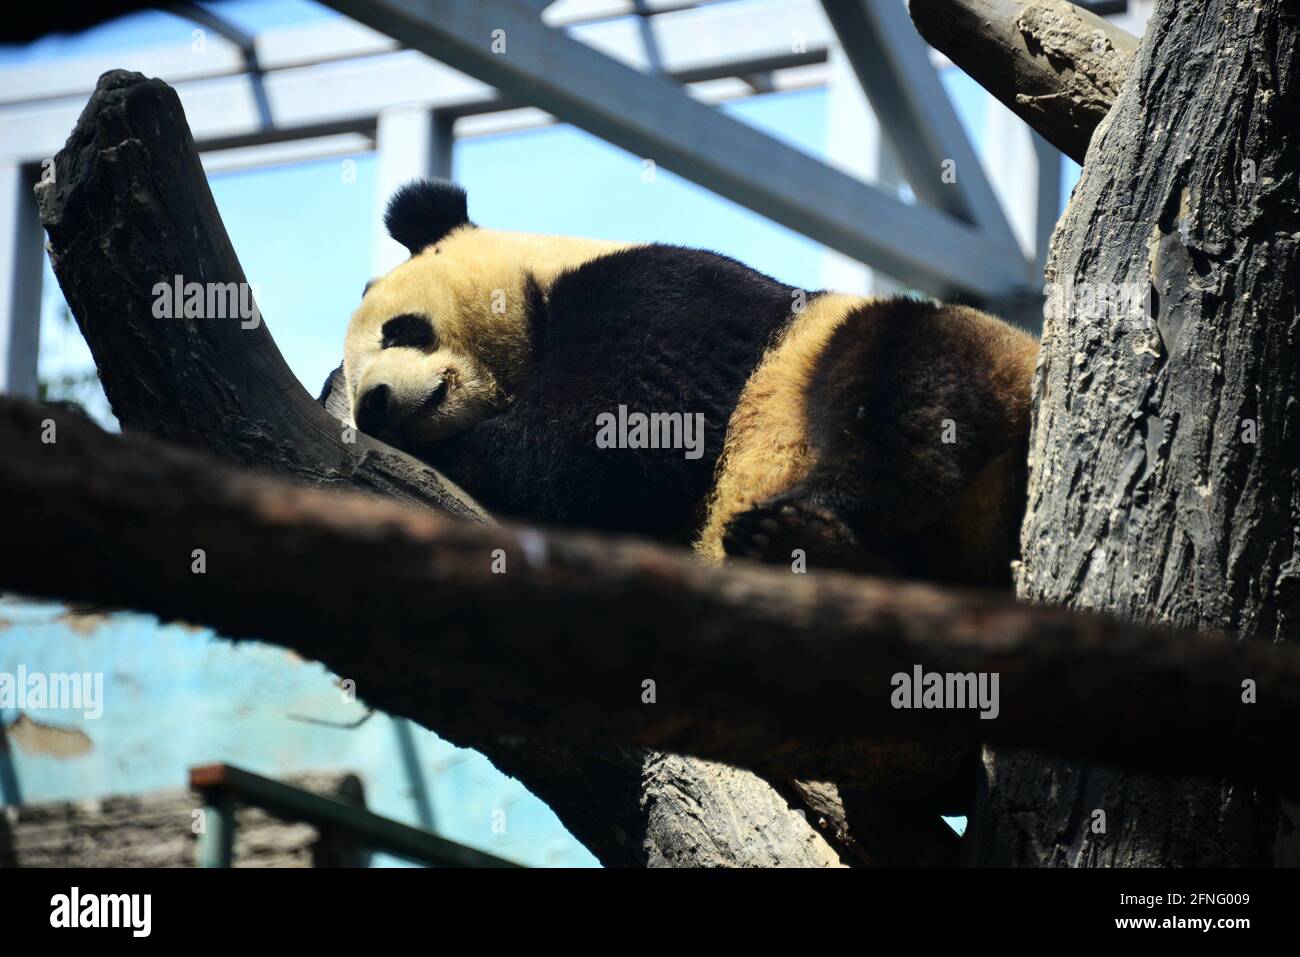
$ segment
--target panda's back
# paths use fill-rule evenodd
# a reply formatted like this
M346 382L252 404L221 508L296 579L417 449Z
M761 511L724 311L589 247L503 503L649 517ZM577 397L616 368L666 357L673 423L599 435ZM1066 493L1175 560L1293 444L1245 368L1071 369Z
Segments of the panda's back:
M561 273L543 289L533 321L540 329L533 371L525 378L507 411L433 450L435 462L488 506L507 515L685 540L698 528L731 416L750 375L810 296L719 254L665 244L616 249ZM596 443L598 415L617 415L664 413L703 418L703 442L700 456L689 458L683 448L601 448Z

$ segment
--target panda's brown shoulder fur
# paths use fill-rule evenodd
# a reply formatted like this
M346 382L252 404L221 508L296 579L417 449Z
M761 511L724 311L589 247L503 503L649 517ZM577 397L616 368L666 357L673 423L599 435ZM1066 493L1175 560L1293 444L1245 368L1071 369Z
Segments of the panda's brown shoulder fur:
M698 550L711 561L733 554L789 563L801 551L808 563L975 584L998 584L1008 581L1023 507L1031 385L1039 345L1033 336L973 308L904 298L872 299L828 295L814 302L769 352L749 380L731 422Z

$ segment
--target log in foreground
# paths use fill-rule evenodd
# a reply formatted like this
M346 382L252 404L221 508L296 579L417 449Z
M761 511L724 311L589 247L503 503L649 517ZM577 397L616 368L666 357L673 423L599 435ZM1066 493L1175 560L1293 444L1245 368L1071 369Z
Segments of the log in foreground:
M226 461L307 483L363 490L418 506L488 522L486 513L432 468L362 434L345 443L341 426L314 402L289 370L264 324L217 318L159 320L153 315L155 283L183 280L221 287L246 279L212 200L178 97L165 83L117 70L102 76L67 144L55 159L56 178L36 188L55 273L93 355L114 412L127 428L207 449ZM709 763L618 747L592 747L492 736L471 725L455 725L455 709L449 703L444 720L428 725L460 745L476 748L549 805L574 835L606 865L819 866L840 863L837 853L766 782L746 772Z
M1139 40L1094 13L1062 0L908 0L912 19L921 35L1062 152L1082 165L1093 133L1117 98Z
M1300 718L1300 650L1138 625L1102 616L1019 604L1005 597L821 572L799 575L773 567L704 567L684 551L585 534L484 526L360 495L309 489L227 468L200 454L136 436L112 437L83 420L5 399L0 405L0 519L10 536L0 559L0 586L31 594L112 604L209 625L227 635L261 637L321 660L376 705L452 732L618 742L720 760L771 775L866 785L876 794L910 797L934 782L908 758L928 752L908 746L912 737L968 749L985 740L1143 768L1218 773L1300 793L1300 746L1291 730ZM900 709L892 706L897 676L919 669L926 673L997 675L996 718L985 721L977 708ZM42 443L44 419L56 421L57 443ZM1242 703L1245 681L1252 682L1255 703ZM205 573L195 574L196 549L202 549Z

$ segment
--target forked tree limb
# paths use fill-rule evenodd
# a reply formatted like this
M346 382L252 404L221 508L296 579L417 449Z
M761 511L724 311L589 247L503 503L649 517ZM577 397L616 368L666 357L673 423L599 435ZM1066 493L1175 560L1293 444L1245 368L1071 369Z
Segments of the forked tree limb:
M247 281L217 212L178 98L166 84L125 71L105 74L55 163L55 177L36 186L41 218L48 235L51 262L75 319L93 353L107 397L123 427L211 450L228 461L255 468L273 468L310 483L365 488L396 499L486 521L486 512L432 468L363 434L345 443L341 425L313 400L290 371L263 321L155 318L155 283L243 283Z
M0 406L0 520L10 539L0 558L0 586L27 593L119 605L207 624L230 636L257 636L310 655L356 683L363 698L457 735L611 741L721 760L768 775L867 785L878 795L933 799L925 768L915 767L912 737L968 750L986 739L1141 768L1219 773L1300 794L1300 649L1139 625L1091 614L1020 604L1006 597L823 572L800 575L779 568L703 566L681 550L594 535L476 524L366 496L311 489L223 467L206 456L135 436L111 436L74 416L57 417L57 443L43 444L41 408L4 399ZM984 721L973 708L899 709L892 706L893 675L926 672L998 674L998 717ZM194 573L194 549L204 549L205 574ZM1255 703L1243 702L1244 681L1252 682ZM655 703L645 701L646 681L654 681Z
M1061 151L1082 165L1093 133L1117 97L1138 44L1138 39L1093 13L1064 0L908 0L912 19L921 35Z

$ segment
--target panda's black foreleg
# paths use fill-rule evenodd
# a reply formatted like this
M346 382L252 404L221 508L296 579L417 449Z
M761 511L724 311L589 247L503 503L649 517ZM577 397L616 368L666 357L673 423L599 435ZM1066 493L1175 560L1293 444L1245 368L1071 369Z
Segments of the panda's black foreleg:
M856 538L848 527L832 513L822 510L811 503L783 497L735 515L723 530L723 548L729 556L746 558L771 563L791 562L805 556L812 565L842 567L843 560L853 555L858 547Z
M723 530L723 547L728 556L747 558L774 564L792 564L803 558L808 568L832 568L872 574L894 574L897 569L854 528L852 517L859 506L856 496L833 483L809 481L733 516Z

